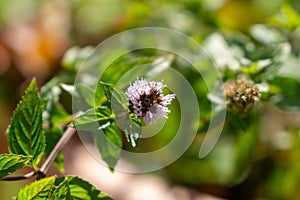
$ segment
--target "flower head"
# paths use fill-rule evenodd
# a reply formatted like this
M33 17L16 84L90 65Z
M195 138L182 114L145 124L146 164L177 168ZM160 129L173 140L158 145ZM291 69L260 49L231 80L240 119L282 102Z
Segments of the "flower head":
M231 110L238 112L246 112L250 110L256 106L260 100L261 94L258 88L252 81L247 79L243 76L239 76L237 80L229 80L225 82L223 86L224 92L228 100L227 104Z
M126 92L127 98L128 103L129 101L129 108L130 112L135 114L137 117L143 119L144 124L150 124L155 123L157 119L167 118L168 114L171 111L167 107L175 97L175 94L163 95L162 90L167 86L160 82L153 81L149 82L144 79L138 79L128 87Z

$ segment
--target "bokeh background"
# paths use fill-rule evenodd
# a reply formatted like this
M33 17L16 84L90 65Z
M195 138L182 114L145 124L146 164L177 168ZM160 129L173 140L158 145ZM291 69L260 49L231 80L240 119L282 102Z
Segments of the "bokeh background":
M276 23L285 32L293 33L287 37L293 48L296 60L299 59L299 50L300 2L296 0L179 0L70 0L66 1L54 0L0 0L0 149L1 153L7 152L7 145L5 132L13 112L26 86L32 77L36 77L40 86L49 80L62 69L61 61L66 50L73 46L83 47L88 45L95 46L107 38L115 34L129 29L148 26L169 28L186 34L201 43L214 33L218 33L230 35L250 35L253 28L256 24L269 24ZM250 127L248 135L242 134L233 135L227 130L229 137L224 136L216 149L209 158L199 161L197 154L199 145L203 139L201 135L195 139L195 143L183 157L172 165L152 175L138 176L125 175L117 172L113 175L106 169L93 167L97 175L89 175L88 171L92 171L88 166L96 166L92 158L87 158L87 152L80 145L79 138L74 138L64 151L66 163L65 174L74 174L88 178L93 183L118 199L137 199L142 195L147 200L151 194L158 195L151 199L212 199L216 198L233 199L299 199L300 193L300 134L299 130L300 112L287 112L273 105L267 103L263 108L258 122L253 122L258 125ZM0 182L0 199L10 199L27 182L19 181L14 183ZM290 86L288 82L286 90L292 90L298 97L299 87L299 77ZM70 112L70 97L63 95L62 102ZM300 70L300 65L295 65L294 71ZM261 36L266 38L271 37L264 32ZM59 173L54 169L49 173ZM124 187L131 184L136 187ZM254 132L257 137L250 136ZM282 21L278 20L278 15Z

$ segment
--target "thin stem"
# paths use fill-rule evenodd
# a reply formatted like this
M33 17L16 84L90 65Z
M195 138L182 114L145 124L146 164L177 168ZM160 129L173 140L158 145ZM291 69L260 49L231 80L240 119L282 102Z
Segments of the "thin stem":
M69 141L76 131L76 129L71 127L68 127L67 129L48 157L43 164L41 168L37 171L33 171L21 176L8 176L1 179L3 181L12 181L28 179L32 177L37 175L38 176L37 179L43 178L51 165L57 156L60 151L61 151L65 144Z
M8 176L1 179L3 181L14 181L28 179L38 174L38 172L37 172L31 171L33 172L30 172L24 175L20 176Z
M45 174L48 170L51 165L57 156L60 151L61 151L64 146L70 139L74 134L76 131L76 129L71 127L68 127L66 131L61 138L52 151L46 160L43 164L39 171L41 173Z

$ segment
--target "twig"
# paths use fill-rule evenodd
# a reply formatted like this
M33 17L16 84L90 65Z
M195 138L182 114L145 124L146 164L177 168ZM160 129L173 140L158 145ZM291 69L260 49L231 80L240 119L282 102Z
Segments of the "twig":
M64 146L70 139L74 134L76 131L76 129L71 127L68 127L66 131L61 138L52 151L46 160L43 164L39 171L40 173L45 174L48 170L51 165L57 156L60 151L61 151Z
M27 179L32 177L38 174L38 172L31 171L33 172L30 172L24 175L20 176L8 176L1 179L3 181L14 181Z
M41 168L37 171L33 171L21 176L8 176L1 179L3 181L11 181L22 180L32 178L32 177L37 175L37 179L39 179L44 178L46 173L53 162L66 143L67 143L74 134L76 131L76 129L71 127L68 127L67 129L48 157L43 164Z

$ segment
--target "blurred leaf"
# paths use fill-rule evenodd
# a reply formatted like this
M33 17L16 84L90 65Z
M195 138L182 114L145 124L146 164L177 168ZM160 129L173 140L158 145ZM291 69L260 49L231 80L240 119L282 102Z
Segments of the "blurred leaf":
M59 103L57 103L53 108L51 116L51 122L52 126L56 126L63 125L71 121L72 117L72 115L67 112L63 106Z
M9 151L13 154L32 156L33 162L32 160L33 167L36 167L40 161L45 149L45 137L42 128L42 107L39 95L38 94L38 90L35 79L33 79L28 87L25 92L13 115L8 131Z
M246 129L240 129L237 133L235 139L236 139L235 144L235 166L234 175L233 175L236 180L241 180L241 176L244 176L250 169L252 162L253 162L254 152L258 139L259 128L258 123L258 118L253 117L248 120L251 121L251 122Z
M262 24L258 24L253 26L252 26L250 30L251 35L258 41L264 44L272 44L281 43L287 41L287 39L283 32L280 32L280 30L274 27Z
M237 70L240 68L240 59L244 56L243 52L239 46L237 45L232 44L232 45L227 42L221 34L217 33L214 33L209 36L208 36L204 42L204 46L208 52L212 57L217 66L221 68L229 67L232 71Z
M48 157L55 146L56 145L63 134L63 131L60 129L56 127L53 127L53 128L45 130L46 143L45 156ZM64 172L64 157L62 153L63 152L60 152L53 162L54 166L56 166L58 170L62 173Z
M122 145L122 138L120 134L119 128L117 127L115 123L111 124L108 124L108 125L104 127L99 129L99 131L95 132L93 135L94 141L100 153L103 160L107 163L109 167L113 170L113 168L116 164L120 156Z
M0 179L1 179L5 176L15 171L24 167L24 166L28 166L31 164L32 158L33 157L22 156L22 155L4 154L0 154Z
M114 118L113 114L111 112L107 107L101 106L102 107L93 108L88 110L84 113L78 117L74 119L73 124L77 129L82 130L90 130L90 128L89 124L93 123L97 123L97 127L105 126L107 123L111 123Z
M66 51L62 60L62 65L65 69L73 71L77 71L80 65L88 56L92 51L92 47L90 46L86 46L88 47L81 48L77 46L73 46L75 47L72 47Z
M61 87L61 83L70 81L71 78L72 80L72 75L67 73L60 73L60 74L54 77L41 88L41 99L43 102L44 106L43 119L46 126L47 127L51 126L55 126L70 121L71 115L68 114L65 110L63 106L59 103L60 97L62 91Z
M277 95L273 96L271 100L284 110L293 111L299 111L300 109L300 83L296 80L292 78L284 77L276 77L273 81L269 82L272 87L276 87L279 90Z
M284 28L286 28L290 30L293 30L299 27L300 25L300 15L296 12L298 11L294 10L292 6L286 3L282 5L280 12L277 13L272 16L269 20L269 22Z
M73 85L61 84L61 87L72 96L76 98L75 99L78 103L85 104L86 109L87 108L100 106L102 101L102 96L96 92L92 91L91 89L86 86L81 84L77 84L76 86Z
M280 62L274 62L270 61L270 63L263 67L258 67L258 62L254 62L250 67L247 67L243 68L243 72L246 74L247 74L256 82L270 81L271 80L275 78L278 74L280 69L281 69L282 65Z
M282 51L282 47L277 45L264 45L262 46L257 46L254 51L252 51L247 54L247 58L254 62L256 61L268 59L272 59L275 58L280 55Z
M20 191L18 194L18 200L41 199L49 199L55 181L55 177L53 175L52 177L46 178L44 178L38 181L36 181L28 185L24 188L20 190Z

